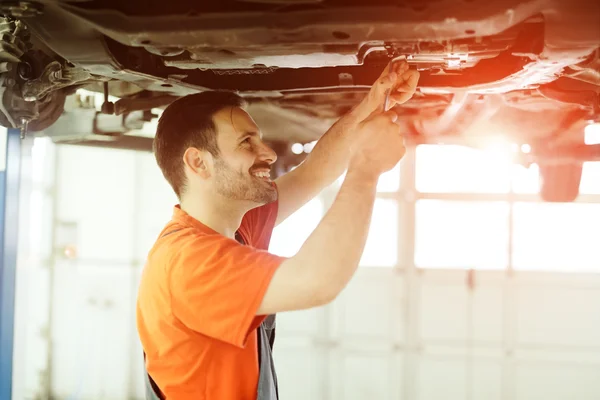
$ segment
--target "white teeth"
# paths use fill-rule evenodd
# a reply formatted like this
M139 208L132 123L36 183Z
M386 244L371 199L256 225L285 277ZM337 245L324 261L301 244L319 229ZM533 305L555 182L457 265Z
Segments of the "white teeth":
M265 178L269 178L270 176L271 175L267 172L256 172L252 174L258 177Z

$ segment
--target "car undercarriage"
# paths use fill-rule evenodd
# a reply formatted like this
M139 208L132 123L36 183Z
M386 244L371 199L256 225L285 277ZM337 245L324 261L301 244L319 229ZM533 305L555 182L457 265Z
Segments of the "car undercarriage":
M593 0L503 0L486 2L467 0L376 0L366 1L316 0L232 0L216 2L162 1L68 1L40 1L5 1L0 4L2 43L0 55L0 124L54 137L56 142L147 149L149 139L128 135L131 125L156 118L152 111L161 109L181 95L207 90L235 90L249 101L249 110L270 141L280 144L285 156L289 143L316 141L334 121L360 101L392 57L405 56L410 66L420 71L419 89L410 101L395 108L407 139L415 143L437 143L458 140L475 141L495 133L532 148L523 163L547 161L541 168L546 183L541 196L550 201L570 201L577 195L582 161L600 159L599 145L584 144L584 126L600 119L600 2ZM79 89L105 94L101 110L89 109L76 97ZM74 135L64 127L72 122L68 114L88 123L87 133Z

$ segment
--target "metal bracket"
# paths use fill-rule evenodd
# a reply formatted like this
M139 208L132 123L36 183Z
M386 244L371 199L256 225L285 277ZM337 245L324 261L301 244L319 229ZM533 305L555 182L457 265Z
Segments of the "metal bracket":
M25 82L22 91L22 96L25 101L35 101L41 99L51 91L85 81L91 78L91 74L87 71L81 68L63 68L59 62L55 61L47 65L39 78Z

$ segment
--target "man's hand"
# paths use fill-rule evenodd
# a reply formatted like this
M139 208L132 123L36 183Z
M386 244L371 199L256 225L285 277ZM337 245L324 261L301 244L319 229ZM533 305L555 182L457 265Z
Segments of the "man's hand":
M358 170L363 172L367 176L374 176L378 178L380 174L390 170L401 160L405 153L405 147L404 140L400 132L400 128L395 122L397 119L397 114L392 110L385 112L374 111L367 119L358 124L356 140L352 144L349 170Z
M372 86L368 94L354 110L353 112L358 121L364 120L375 111L379 110L384 111L383 108L387 91L391 91L389 99L389 107L392 108L396 105L404 103L411 99L415 92L420 75L418 71L409 69L407 61L398 61L394 63L390 62L386 67L377 80Z

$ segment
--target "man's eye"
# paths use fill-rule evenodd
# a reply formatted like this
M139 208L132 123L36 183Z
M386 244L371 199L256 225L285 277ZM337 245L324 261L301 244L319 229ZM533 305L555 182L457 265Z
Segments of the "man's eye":
M244 139L242 143L250 143L251 139L249 136L248 138Z

